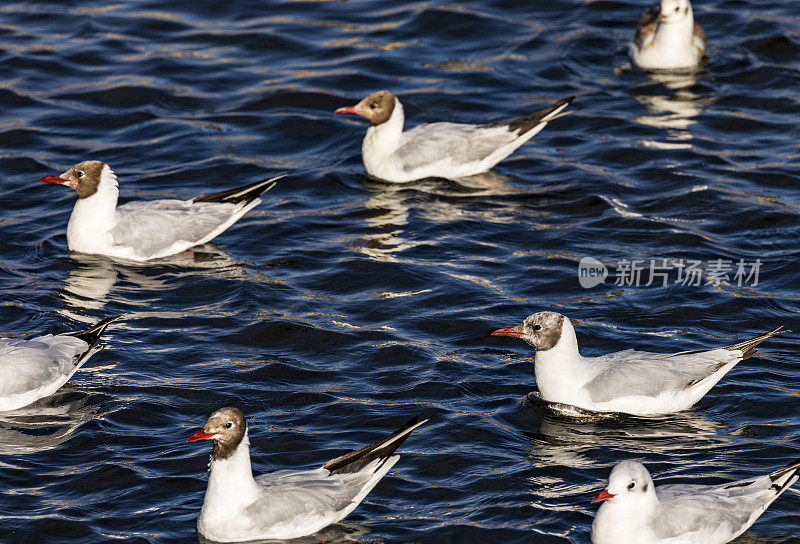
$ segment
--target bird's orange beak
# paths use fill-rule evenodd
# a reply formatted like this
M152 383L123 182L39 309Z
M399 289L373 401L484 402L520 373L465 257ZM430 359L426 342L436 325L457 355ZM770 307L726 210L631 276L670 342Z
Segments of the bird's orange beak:
M66 184L69 180L63 178L58 175L52 175L41 178L39 182L49 183Z
M606 489L602 491L596 496L596 497L591 500L591 503L601 502L612 498L616 495L609 493L607 489Z
M193 434L187 439L187 443L189 442L207 439L210 439L218 433L208 433L203 430L199 430Z
M506 336L521 337L525 334L519 329L519 325L518 327L510 327L498 329L492 332L491 335L498 336Z
M335 110L335 113L342 113L359 114L360 116L360 110L359 110L354 106L350 106L346 107L342 107Z

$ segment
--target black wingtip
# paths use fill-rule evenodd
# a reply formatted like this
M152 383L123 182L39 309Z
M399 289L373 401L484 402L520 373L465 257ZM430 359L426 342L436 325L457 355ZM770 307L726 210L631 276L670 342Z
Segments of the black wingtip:
M110 323L123 317L123 314L117 314L103 319L87 330L62 333L63 336L74 336L86 342L89 346L83 353L79 355L75 363L77 365L81 364L93 353L103 348L97 345L102 335Z
M92 347L97 343L109 324L118 319L122 318L124 314L116 314L102 319L90 328L85 330L62 333L62 335L76 337L88 343Z
M481 125L485 128L506 126L510 132L515 132L520 136L526 133L544 122L548 122L567 113L562 113L554 115L554 112L558 112L577 98L577 95L570 95L556 101L544 108L522 117L500 122Z
M248 204L276 185L279 180L291 174L287 172L268 179L243 186L194 198L192 203L219 203Z
M780 326L768 332L750 339L731 346L727 346L726 349L731 350L738 350L742 351L742 359L746 359L752 356L758 351L756 347L768 338L779 335L791 332L792 331L784 329L784 326Z
M331 460L324 464L323 468L329 470L331 474L340 473L352 473L357 472L376 459L381 461L375 470L380 468L404 442L411 434L415 428L427 422L430 418L422 418L415 416L409 420L401 427L392 434L356 451L352 451Z
M781 493L787 488L794 483L792 479L800 475L800 458L799 458L788 464L784 468L769 474L770 479L773 483L772 487L774 488L777 494ZM782 483L778 485L777 481L783 479L784 479Z
M571 104L577 97L577 95L571 95L566 97L565 97L558 101L557 105L560 101L561 105L566 104Z
M793 461L787 464L780 472L784 472L788 470L793 470L800 471L800 458L798 458Z

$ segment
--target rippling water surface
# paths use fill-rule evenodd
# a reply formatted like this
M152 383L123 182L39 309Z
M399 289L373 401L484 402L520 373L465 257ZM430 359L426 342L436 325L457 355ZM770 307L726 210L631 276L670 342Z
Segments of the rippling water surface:
M191 542L205 487L208 449L184 440L216 408L234 403L248 413L255 471L314 465L392 430L415 413L434 417L406 443L396 468L334 534L367 542L587 542L595 507L589 504L616 461L632 457L646 462L658 480L708 483L761 474L800 456L800 364L792 334L771 340L727 376L692 411L661 419L578 419L554 413L536 399L532 349L518 340L488 336L497 327L514 325L531 312L552 309L572 317L585 355L629 347L672 352L728 344L781 324L798 331L800 200L798 177L800 17L796 1L697 0L694 12L708 33L710 62L696 75L647 75L627 67L626 45L645 3L629 0L560 2L489 0L460 3L408 1L218 2L136 0L4 2L0 7L1 334L15 336L79 328L109 314L126 314L108 333L108 347L55 396L16 412L0 414L0 541L5 542ZM65 230L75 195L34 181L86 159L106 160L120 177L122 199L195 196L292 170L261 205L217 240L188 254L141 266L67 252ZM410 124L435 120L488 122L525 114L565 95L578 94L573 115L557 120L491 174L461 183L436 180L394 186L366 178L359 156L364 122L331 112L383 87L401 95ZM622 259L762 260L758 283L681 285L674 270L667 284L614 285ZM741 542L800 542L800 494L796 488L778 499ZM605 283L586 290L578 283L577 262L586 255L602 261L612 273Z

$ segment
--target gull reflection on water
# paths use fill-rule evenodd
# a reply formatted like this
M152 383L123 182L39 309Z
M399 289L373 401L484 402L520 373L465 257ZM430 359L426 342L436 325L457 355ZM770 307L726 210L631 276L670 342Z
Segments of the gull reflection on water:
M637 117L635 121L644 125L666 130L666 141L660 141L650 140L645 142L645 146L661 149L679 149L691 147L692 133L688 130L696 121L696 117L703 111L713 104L714 98L706 96L701 96L692 91L699 78L695 72L664 72L648 72L649 83L661 86L669 94L645 94L641 92L634 94L634 98L645 106L652 113Z
M373 185L373 190L370 190L369 197L363 204L372 213L364 219L370 232L364 236L363 241L357 245L357 249L366 256L377 261L390 262L396 261L394 254L414 246L403 238L403 228L408 224L409 208L405 203L405 198L402 194L404 187L400 185L396 188L382 184L380 190L375 190Z
M529 397L528 408L534 411L539 421L537 441L532 448L531 457L534 466L549 466L556 465L574 468L588 468L597 466L597 461L592 459L591 451L600 448L606 451L624 452L623 458L646 458L654 455L678 459L701 450L713 450L730 443L732 439L724 434L724 427L703 413L688 411L652 418L630 416L623 414L600 414L574 411L568 413L537 398ZM708 464L714 466L714 455L708 455Z
M208 242L177 255L146 262L139 262L116 259L100 255L84 254L74 252L70 254L70 268L63 287L60 291L60 296L65 303L62 313L71 318L85 323L93 322L94 318L85 315L84 310L103 310L116 286L121 280L133 285L133 290L155 292L167 288L177 273L173 270L168 274L164 274L164 269L179 269L177 275L190 274L211 270L220 271L227 275L242 276L240 264L229 255Z
M20 455L41 452L55 448L70 438L79 427L100 415L100 407L88 404L90 394L67 384L55 394L22 408L12 411L0 412L0 455Z
M368 178L365 185L369 196L363 205L372 212L365 220L370 231L356 247L369 258L381 261L390 262L396 261L398 253L422 244L435 244L436 240L421 240L416 232L414 240L405 239L404 234L411 213L417 213L432 222L446 222L465 215L462 198L469 198L515 194L520 193L520 188L507 183L512 178L490 171L485 173L456 180L429 178L402 184L385 182L374 178ZM414 195L421 194L446 197L442 199L425 199L424 203L416 202ZM491 221L501 220L491 217L492 211L482 211L480 218Z

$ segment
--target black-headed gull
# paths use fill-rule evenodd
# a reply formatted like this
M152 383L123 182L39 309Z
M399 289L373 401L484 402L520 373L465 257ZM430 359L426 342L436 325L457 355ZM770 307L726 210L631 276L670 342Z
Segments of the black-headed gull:
M28 340L0 338L0 411L14 410L28 405L40 399L53 394L70 379L75 372L96 352L101 350L103 346L98 343L107 326L121 316L117 315L103 319L87 330L53 335L49 334L32 338Z
M130 202L117 207L118 185L116 176L106 163L99 161L83 161L60 175L46 176L38 181L65 185L75 190L79 196L68 223L67 234L69 250L85 253L98 254L138 261L144 261L180 253L193 246L208 242L224 231L262 200L257 197L274 186L283 175L248 185L188 200L168 199Z
M243 413L237 408L225 407L212 414L203 429L192 434L186 442L207 439L213 441L208 486L197 526L200 534L213 541L237 542L261 539L289 539L309 535L343 519L352 512L399 458L394 452L415 429L427 421L415 418L390 436L357 451L347 453L311 470L281 470L253 477L250 460L247 426Z
M385 181L401 183L432 177L457 179L486 172L539 132L565 108L575 97L566 97L541 110L520 118L494 123L478 125L441 122L419 125L408 131L403 132L404 116L402 104L390 91L383 90L371 94L354 106L338 108L335 113L353 113L365 118L371 123L362 144L362 156L367 173Z
M701 26L694 21L690 0L661 0L660 7L651 8L644 12L638 25L634 40L629 46L629 54L634 64L645 69L692 69L702 62L706 44L705 34Z
M626 461L618 463L611 472L608 485L592 502L603 501L593 522L591 538L593 544L724 544L734 539L748 529L777 497L798 480L800 459L766 476L718 485L678 484L655 486L647 469L640 462Z
M698 401L729 371L741 360L755 354L756 346L768 338L780 333L782 327L737 344L714 349L687 351L671 354L653 353L629 349L595 357L584 357L580 355L574 329L568 317L554 312L541 312L528 316L519 326L495 330L491 335L520 337L536 350L534 371L541 396L546 401L574 406L585 410L601 412L617 412L648 416L687 410Z

